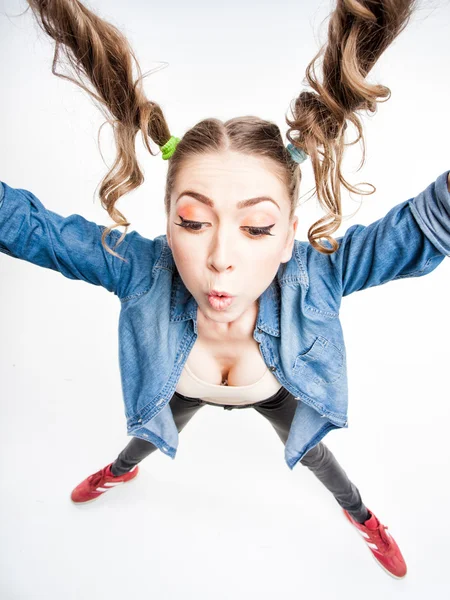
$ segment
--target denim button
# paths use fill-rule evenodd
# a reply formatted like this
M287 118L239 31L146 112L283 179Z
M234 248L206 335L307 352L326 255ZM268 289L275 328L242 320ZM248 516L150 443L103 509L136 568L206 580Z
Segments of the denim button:
M276 371L276 367L275 366L271 366L269 367L271 371Z

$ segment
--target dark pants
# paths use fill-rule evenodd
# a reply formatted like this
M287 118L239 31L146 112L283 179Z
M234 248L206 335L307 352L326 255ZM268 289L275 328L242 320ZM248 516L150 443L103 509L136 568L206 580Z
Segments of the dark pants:
M284 445L287 440L290 427L297 405L297 401L292 394L282 387L279 391L268 399L257 403L239 406L220 405L207 402L198 398L190 398L175 392L169 404L179 433L199 409L206 404L230 410L240 408L252 408L269 420ZM301 464L308 467L333 495L340 506L348 511L357 521L362 522L369 518L370 514L363 503L359 492L355 485L350 481L345 472L329 449L323 442L319 443L307 452L301 460ZM114 462L111 468L114 475L120 475L130 470L143 459L157 449L155 445L140 438L133 437Z

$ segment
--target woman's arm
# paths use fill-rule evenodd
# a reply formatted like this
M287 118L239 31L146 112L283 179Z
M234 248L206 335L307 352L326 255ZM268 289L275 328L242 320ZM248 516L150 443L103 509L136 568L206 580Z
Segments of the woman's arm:
M59 272L67 278L81 280L95 285L102 286L122 299L138 291L151 287L152 267L157 245L155 241L143 237L135 231L128 233L118 247L113 248L122 233L113 229L105 240L116 253L125 258L127 263L111 254L103 247L101 240L105 227L92 222L77 214L64 217L46 208L34 194L24 189L10 187L5 183L0 182L0 252Z
M337 311L341 297L357 291L402 278L423 276L434 270L450 252L450 171L442 174L424 190L415 196L396 205L382 218L366 226L359 224L349 227L344 236L336 238L340 248L329 256L318 252L309 243L305 249L309 270L313 269L332 289Z

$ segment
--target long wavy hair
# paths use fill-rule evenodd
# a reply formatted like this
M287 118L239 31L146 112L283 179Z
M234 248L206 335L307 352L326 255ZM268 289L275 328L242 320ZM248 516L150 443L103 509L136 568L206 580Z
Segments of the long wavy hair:
M338 229L342 221L341 184L349 191L367 195L375 193L376 188L366 193L349 184L342 175L341 166L345 146L362 141L363 155L359 169L365 163L365 147L362 126L357 111L366 110L375 113L377 102L389 100L391 94L390 89L380 84L368 84L366 77L380 56L406 26L415 7L415 2L408 0L337 0L336 7L329 17L327 41L307 66L306 79L313 91L303 91L290 104L292 119L285 115L287 125L286 138L309 155L312 164L318 201L326 214L308 229L308 240L317 251L332 255L338 248L338 242L330 235ZM80 86L95 100L113 129L117 153L114 163L100 184L99 193L101 204L116 224L103 230L102 243L108 252L120 258L106 243L106 238L113 228L122 226L126 228L115 247L122 242L130 224L116 206L118 199L143 183L144 177L137 160L135 145L136 134L140 131L146 147L153 157L150 139L160 148L172 135L160 105L146 98L142 84L143 76L137 59L125 36L114 26L98 16L77 0L27 0L40 26L56 43L52 69L54 75L65 78ZM301 175L300 165L293 160L284 143L280 129L275 123L255 116L244 116L230 119L224 122L216 118L203 119L184 134L168 164L165 194L165 212L169 218L171 193L178 174L190 156L228 149L272 159L274 172L285 182L291 203L290 220L297 209ZM77 79L55 71L60 59L60 51L66 57ZM359 136L350 144L343 142L348 120L356 127ZM322 57L322 82L315 76L319 61ZM320 240L326 240L332 247L324 246ZM139 77L134 80L133 65Z

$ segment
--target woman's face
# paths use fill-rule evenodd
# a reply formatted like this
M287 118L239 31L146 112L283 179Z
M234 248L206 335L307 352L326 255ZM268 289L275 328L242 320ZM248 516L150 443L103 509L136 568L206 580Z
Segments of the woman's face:
M268 288L276 274L281 262L287 262L291 258L298 218L289 224L290 204L285 186L270 168L271 160L229 151L225 151L192 158L182 167L171 196L171 209L167 227L167 238L179 273L186 287L196 300L203 317L218 324L232 323L253 306L261 294ZM213 290L225 291L235 297L233 301L226 310L217 310L210 305L207 294ZM238 206L245 201L263 196L273 199L253 203L247 206ZM185 221L196 221L195 225ZM193 229L177 225L187 225Z

